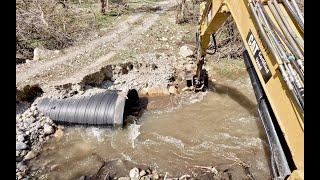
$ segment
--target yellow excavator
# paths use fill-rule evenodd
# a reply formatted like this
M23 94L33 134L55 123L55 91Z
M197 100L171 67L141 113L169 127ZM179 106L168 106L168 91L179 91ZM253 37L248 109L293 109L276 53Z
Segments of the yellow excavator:
M205 68L206 56L209 47L216 48L215 39L215 33L231 15L241 36L245 49L243 53L243 58L247 68L258 104L258 112L261 120L266 132L270 149L270 163L274 179L304 179L304 18L295 0L208 0L200 3L201 18L200 18L198 31L196 34L196 47L195 51L197 67L194 73L187 71L187 85L197 90L204 90L208 85L208 74Z

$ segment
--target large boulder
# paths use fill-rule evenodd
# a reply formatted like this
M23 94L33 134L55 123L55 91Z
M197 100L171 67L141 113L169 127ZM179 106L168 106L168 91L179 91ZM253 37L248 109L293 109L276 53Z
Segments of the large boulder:
M28 147L25 143L21 142L16 142L16 150L19 150L17 151L25 149Z
M183 57L185 57L185 58L190 56L193 55L193 51L187 46L185 45L181 47L180 50L179 54Z

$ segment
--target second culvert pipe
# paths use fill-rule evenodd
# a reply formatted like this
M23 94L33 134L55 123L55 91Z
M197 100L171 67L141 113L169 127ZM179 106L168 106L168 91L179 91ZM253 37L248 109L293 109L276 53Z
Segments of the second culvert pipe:
M130 114L132 110L139 106L139 99L138 94L136 90L132 89L125 93L115 90L108 90L104 92L95 94L91 96L86 96L79 98L57 99L53 99L45 98L40 101L38 105L38 110L53 120L59 123L72 124L95 125L102 126L123 126L123 116Z

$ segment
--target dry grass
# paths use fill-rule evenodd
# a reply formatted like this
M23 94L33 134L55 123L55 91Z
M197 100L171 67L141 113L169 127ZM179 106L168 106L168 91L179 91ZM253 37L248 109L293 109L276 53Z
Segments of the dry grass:
M176 22L177 24L188 23L195 23L199 21L199 4L204 0L177 0L178 4L176 7Z
M52 50L65 48L73 45L80 40L83 40L90 36L90 34L94 34L102 28L113 26L114 17L137 12L153 12L159 10L159 6L153 6L152 3L157 0L152 0L147 2L139 0L135 2L126 0L109 0L109 6L103 14L101 11L101 4L100 0L70 0L66 1L54 0L16 0L16 63L20 63L25 61L25 59L33 59L33 48L40 47Z
M32 59L34 47L43 47L52 50L65 48L75 44L77 42L84 39L90 35L98 32L100 28L108 27L113 19L109 14L102 14L101 11L100 0L85 0L79 1L75 0L71 1L47 0L16 0L16 55L17 53L16 62L21 61L21 59ZM112 12L121 7L124 1L122 0L110 0L110 7L108 12Z
M32 56L31 52L35 47L42 46L48 49L59 49L67 47L73 44L76 39L85 36L86 33L95 27L93 22L94 16L91 12L85 9L77 8L75 4L69 3L65 4L61 1L53 0L44 0L46 1L38 0L25 0L23 1L16 1L16 38L17 54L20 54L29 58Z
M243 47L241 38L234 22L232 18L230 17L215 34L218 48L216 54L215 52L214 57L219 59L221 58L234 59L238 58L242 56ZM176 22L178 24L191 23L195 25L199 22L199 16L200 18L199 9L199 5L201 1L197 0L180 0L177 7Z

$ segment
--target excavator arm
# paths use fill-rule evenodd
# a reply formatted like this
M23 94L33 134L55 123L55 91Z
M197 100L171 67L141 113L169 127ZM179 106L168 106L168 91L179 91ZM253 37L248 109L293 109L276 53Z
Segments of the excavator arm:
M210 37L222 26L229 16L232 16L239 32L246 50L244 53L244 59L254 90L258 103L258 111L267 134L271 155L271 165L275 179L303 179L304 173L304 37L304 20L295 0L225 0L208 0L200 4L201 17L199 27L197 34L197 70L195 77L198 82L203 82L203 78L205 58L210 41Z

